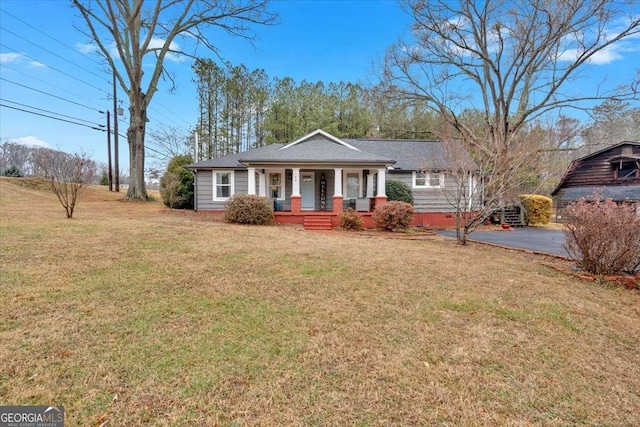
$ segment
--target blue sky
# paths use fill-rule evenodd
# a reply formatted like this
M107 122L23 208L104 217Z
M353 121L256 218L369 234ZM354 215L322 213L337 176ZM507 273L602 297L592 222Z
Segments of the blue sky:
M97 124L106 124L106 117L98 111L112 108L110 78L96 56L80 53L80 46L90 41L73 26L83 27L83 23L67 0L3 0L0 5L0 99L0 143L8 140L48 146L73 153L81 149L92 154L95 161L106 162L106 134L89 128ZM249 69L264 68L270 77L291 77L298 81L359 81L365 83L375 81L374 65L381 60L387 47L409 32L410 20L395 0L294 0L273 2L273 9L282 17L279 25L259 28L255 47L242 40L221 36L216 42L225 58L235 64L244 63ZM168 85L161 85L151 104L149 129L161 123L186 131L197 123L197 101L190 60L182 63L168 62L169 69L176 74L178 87L174 94L168 93ZM640 67L640 51L619 52L587 70L587 77L608 77L611 81L627 79ZM19 111L14 108L32 110L38 108L37 112L44 115L63 114L73 121L84 120L85 127ZM120 163L122 168L128 167L127 143L121 142ZM126 117L120 119L120 133L124 134L128 122ZM594 84L588 78L582 84ZM119 98L124 98L119 88Z
M385 49L407 30L409 20L396 2L389 0L319 1L278 1L272 4L281 17L279 26L258 27L258 39L254 46L243 40L224 37L218 41L223 56L234 64L244 63L249 69L264 68L270 77L291 77L298 81L373 81L373 64L381 58ZM84 25L67 0L4 0L0 6L0 52L2 56L0 71L0 96L3 105L31 110L23 105L41 108L36 112L47 115L56 112L85 120L87 126L106 123L105 115L97 111L112 108L110 76L95 56L80 53L80 45L90 41L73 27ZM48 146L70 152L82 149L93 154L94 160L106 162L106 133L0 106L0 142L9 140ZM162 123L184 130L194 127L197 119L197 99L190 60L183 63L168 63L168 67L176 74L178 87L174 94L169 94L168 85L162 85L151 102L149 127ZM120 143L120 167L128 165L127 149ZM127 124L126 117L119 119L120 133L124 134ZM123 99L123 92L119 89L119 98Z

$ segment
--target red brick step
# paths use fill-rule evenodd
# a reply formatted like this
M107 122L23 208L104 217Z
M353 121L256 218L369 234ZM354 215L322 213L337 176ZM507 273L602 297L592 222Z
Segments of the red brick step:
M331 217L327 216L305 216L303 226L305 230L332 230L333 228L331 222Z

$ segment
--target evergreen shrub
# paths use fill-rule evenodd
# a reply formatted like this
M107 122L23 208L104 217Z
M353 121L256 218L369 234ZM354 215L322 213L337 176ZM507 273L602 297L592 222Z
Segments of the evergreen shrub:
M553 211L552 209L553 205L552 199L545 196L533 194L524 194L519 196L521 203L525 210L525 221L529 224L549 224Z
M388 180L385 184L385 190L387 197L387 201L399 201L407 203L413 205L414 202L413 195L411 188L405 183L400 181L394 180Z
M23 177L24 175L20 169L15 166L11 166L4 171L3 175L9 177Z
M177 155L169 163L166 171L160 181L160 192L165 206L175 209L192 209L194 204L194 178L192 172L183 166L193 162L191 155Z

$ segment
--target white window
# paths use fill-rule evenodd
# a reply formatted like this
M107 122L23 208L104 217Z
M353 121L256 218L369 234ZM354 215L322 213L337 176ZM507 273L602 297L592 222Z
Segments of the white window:
M234 171L213 171L213 200L218 201L222 201L227 200L234 195Z
M422 172L414 171L412 174L413 188L444 188L444 173L426 172Z
M345 198L358 198L360 194L360 189L361 181L359 172L346 172L345 175L345 182L344 186L346 190Z
M285 198L284 171L269 171L267 174L267 190L269 198L280 200L284 200Z
M415 171L411 174L413 174L413 187L416 188L427 188L427 174L423 172L415 172Z
M431 188L443 188L444 186L444 174L440 173L432 173L428 174L428 186Z

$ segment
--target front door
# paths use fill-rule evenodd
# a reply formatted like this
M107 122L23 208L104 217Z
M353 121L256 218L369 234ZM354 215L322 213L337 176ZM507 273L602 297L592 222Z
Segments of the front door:
M301 209L306 210L315 210L315 193L314 172L301 172Z

